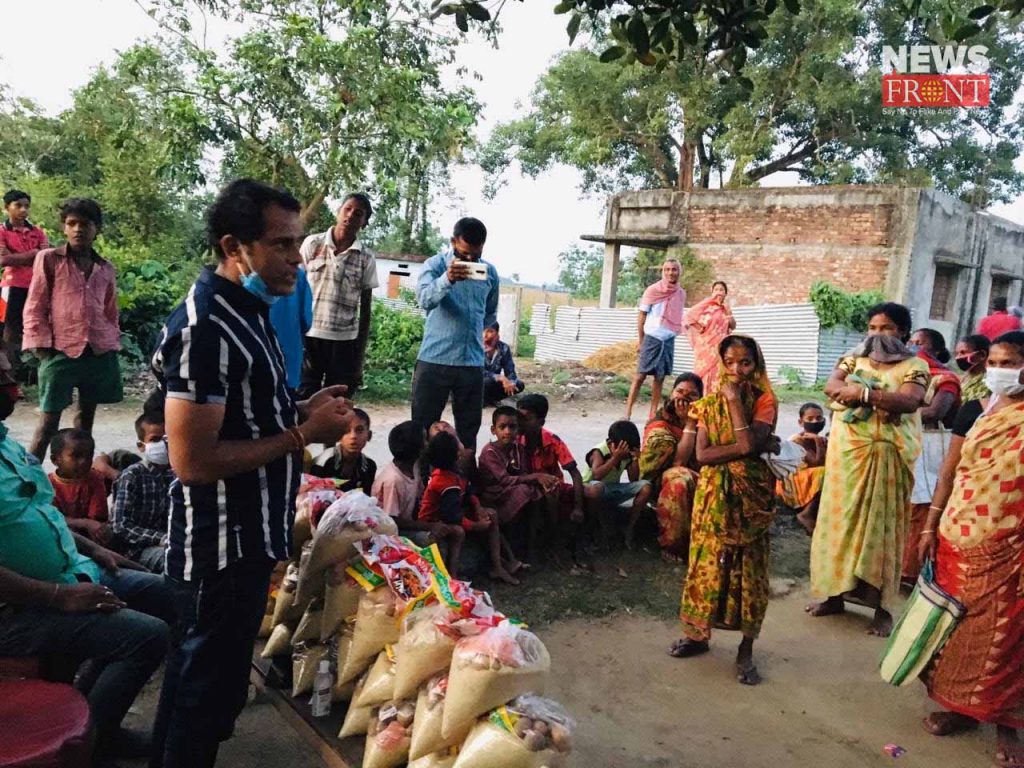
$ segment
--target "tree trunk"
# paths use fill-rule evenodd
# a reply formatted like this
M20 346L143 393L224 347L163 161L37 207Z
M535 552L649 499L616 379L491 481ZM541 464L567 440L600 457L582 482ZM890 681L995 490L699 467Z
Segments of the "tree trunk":
M300 218L304 228L308 228L316 217L325 200L326 194L326 189L322 187L315 191L311 198L307 201L303 203L300 212Z
M700 187L704 189L708 189L710 185L710 178L712 170L712 154L708 151L703 142L703 137L697 143L696 147L698 155L700 170Z
M696 142L688 138L683 141L680 150L679 172L678 179L678 189L687 192L692 191L693 187L696 152Z

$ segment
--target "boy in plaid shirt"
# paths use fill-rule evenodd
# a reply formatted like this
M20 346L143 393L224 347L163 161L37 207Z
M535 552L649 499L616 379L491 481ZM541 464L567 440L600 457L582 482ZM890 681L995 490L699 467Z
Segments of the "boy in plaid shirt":
M170 485L176 478L170 466L162 414L146 411L135 421L139 449L143 455L143 460L126 468L114 483L114 500L110 518L112 529L121 552L156 573L163 573L164 568L170 498L169 493Z

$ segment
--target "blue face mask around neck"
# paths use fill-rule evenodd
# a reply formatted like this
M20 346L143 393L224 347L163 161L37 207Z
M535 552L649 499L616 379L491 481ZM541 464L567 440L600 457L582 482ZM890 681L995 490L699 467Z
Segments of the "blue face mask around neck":
M282 297L271 294L265 282L259 274L254 271L241 277L241 283L242 287L265 302L270 307Z

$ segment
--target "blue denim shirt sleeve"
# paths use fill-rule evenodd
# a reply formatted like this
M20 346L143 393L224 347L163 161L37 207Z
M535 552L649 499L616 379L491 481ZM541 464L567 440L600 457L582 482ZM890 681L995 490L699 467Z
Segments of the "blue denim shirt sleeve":
M417 299L420 306L424 311L428 312L439 305L442 300L449 294L453 285L447 276L447 253L442 253L430 258L425 264L418 281L417 290Z

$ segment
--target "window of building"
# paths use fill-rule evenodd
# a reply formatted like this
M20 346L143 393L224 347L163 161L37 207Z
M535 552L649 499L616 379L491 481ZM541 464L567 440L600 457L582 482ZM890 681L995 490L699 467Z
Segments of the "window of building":
M994 276L993 275L991 285L990 302L998 298L1009 299L1009 295L1012 283L1011 278Z
M955 308L959 268L951 265L936 265L929 317L934 320L952 321Z

